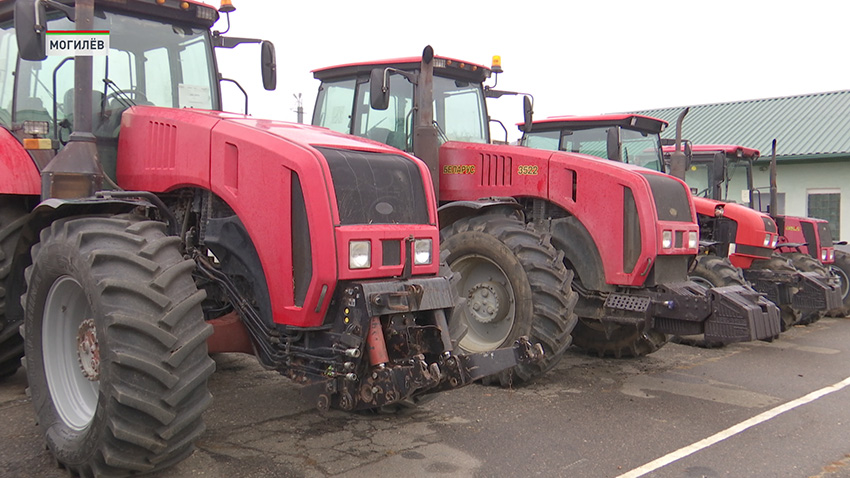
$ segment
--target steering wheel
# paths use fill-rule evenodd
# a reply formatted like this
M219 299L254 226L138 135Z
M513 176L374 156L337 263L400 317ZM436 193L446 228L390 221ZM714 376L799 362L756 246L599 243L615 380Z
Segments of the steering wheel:
M114 99L119 102L126 101L126 97L129 97L131 102L134 104L138 104L140 100L144 102L148 101L145 95L139 90L134 88L132 89L115 91L105 96L105 101L108 102Z

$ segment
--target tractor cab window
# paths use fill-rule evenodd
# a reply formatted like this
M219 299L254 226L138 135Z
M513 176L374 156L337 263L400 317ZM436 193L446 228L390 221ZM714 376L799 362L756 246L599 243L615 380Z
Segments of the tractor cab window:
M371 108L370 101L369 83L365 82L358 85L356 102L351 133L355 135L373 140L407 151L412 151L413 115L413 86L406 78L392 73L389 77L390 94L389 105L386 110L376 110Z
M17 44L12 22L8 22L0 25L0 125L11 129L11 121L12 101L14 89L14 73L17 57Z
M443 77L435 76L433 92L435 122L441 132L440 136L445 140L478 143L487 143L489 139L489 121L487 117L484 97L480 84L467 82Z
M115 14L110 12L95 11L94 29L110 31L108 56L93 56L92 113L93 132L97 138L102 161L108 175L114 171L118 133L123 112L135 105L150 105L174 108L193 108L218 109L218 100L208 30ZM64 145L74 127L74 57L49 56L43 61L20 61L16 76L15 99L11 121L16 124L29 120L48 121L50 136ZM75 30L75 25L63 16L55 15L48 23L48 30ZM0 36L0 55L8 50ZM0 108L5 106L0 95Z
M317 107L314 113L313 124L320 125L335 131L347 134L351 134L351 110L354 102L355 84L354 78L345 80L322 83L318 93Z
M532 148L555 151L559 150L559 144L561 135L561 131L557 130L553 130L549 131L545 131L526 133L522 140L522 145Z
M702 162L692 161L685 176L686 182L694 196L712 198L712 192L710 186L713 175L713 168L711 162Z
M622 128L620 128L621 152L623 162L637 165L658 171L663 171L664 167L662 159L662 151L658 135Z

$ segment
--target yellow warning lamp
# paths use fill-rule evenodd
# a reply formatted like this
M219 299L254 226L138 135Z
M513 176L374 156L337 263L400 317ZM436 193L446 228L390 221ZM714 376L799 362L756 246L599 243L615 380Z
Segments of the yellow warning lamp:
M221 0L220 9L219 7L219 12L225 13L229 13L235 11L235 7L232 4L231 0Z
M492 58L492 62L491 71L495 73L502 73L503 71L501 65L501 57L498 55L494 55Z

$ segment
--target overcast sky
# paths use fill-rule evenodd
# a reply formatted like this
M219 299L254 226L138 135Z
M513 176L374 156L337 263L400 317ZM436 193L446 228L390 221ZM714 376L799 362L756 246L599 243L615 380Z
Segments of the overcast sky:
M680 106L850 89L849 39L850 1L685 1L558 0L488 1L481 2L433 0L427 2L383 1L310 1L232 0L235 7L228 35L257 37L273 41L277 51L278 83L276 92L264 92L260 80L259 46L247 44L218 54L222 75L236 79L249 93L251 115L295 121L296 95L301 95L308 124L319 82L312 77L311 69L351 62L420 55L425 44L433 45L435 53L489 66L493 55L501 55L504 73L499 76L499 88L532 93L535 100L535 117L569 114L591 114L673 106ZM515 97L489 101L491 117L503 120L515 140L519 133L512 125L521 120L521 102ZM225 109L241 108L243 97L225 83ZM227 28L224 15L215 28ZM217 0L206 2L218 7Z

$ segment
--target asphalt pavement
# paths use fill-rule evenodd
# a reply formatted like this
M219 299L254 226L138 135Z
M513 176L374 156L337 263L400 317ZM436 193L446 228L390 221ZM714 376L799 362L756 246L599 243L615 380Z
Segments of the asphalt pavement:
M261 368L252 357L230 354L216 356L217 370L209 384L215 399L206 416L207 429L190 458L154 477L359 477L363 476L448 477L498 477L533 476L556 477L795 477L850 478L850 320L826 318L808 327L794 327L772 343L754 342L708 350L670 343L650 356L638 359L601 359L570 350L556 368L528 387L506 389L476 385L439 395L418 407L383 413L320 412L301 400L297 387L279 375ZM25 376L20 372L0 385L0 477L67 477L44 449L25 390Z

